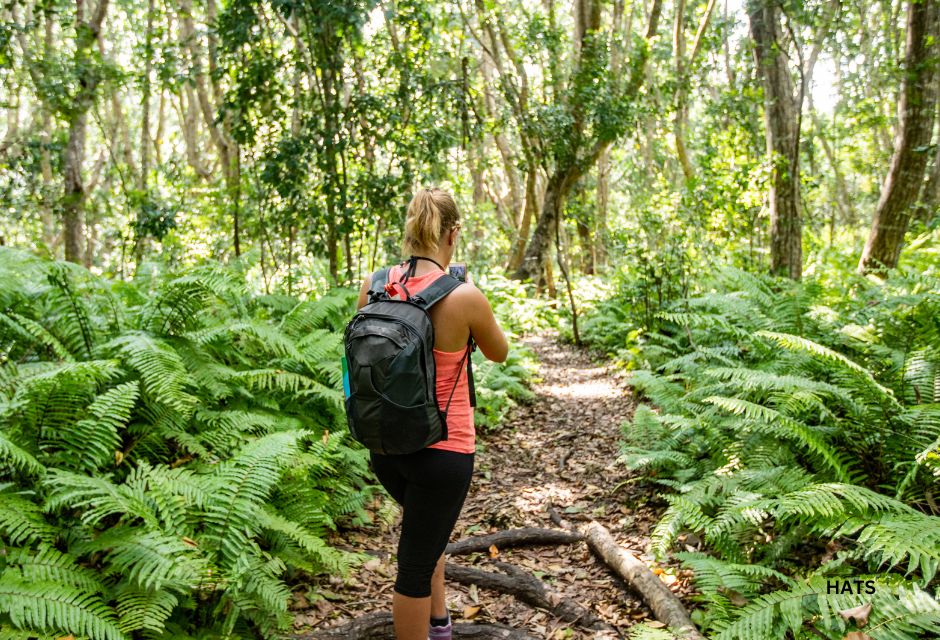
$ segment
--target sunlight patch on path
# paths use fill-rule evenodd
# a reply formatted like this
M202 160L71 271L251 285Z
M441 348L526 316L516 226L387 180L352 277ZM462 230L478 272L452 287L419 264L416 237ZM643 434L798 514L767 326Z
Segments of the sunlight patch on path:
M546 506L550 503L558 505L568 505L573 503L577 496L572 490L556 482L548 482L542 485L525 487L520 489L518 494L514 501L514 506L522 512L541 514L545 512Z
M592 379L585 382L572 382L556 385L540 385L539 391L553 397L563 399L597 399L619 395L619 390L614 386L604 379ZM580 370L589 373L595 370Z

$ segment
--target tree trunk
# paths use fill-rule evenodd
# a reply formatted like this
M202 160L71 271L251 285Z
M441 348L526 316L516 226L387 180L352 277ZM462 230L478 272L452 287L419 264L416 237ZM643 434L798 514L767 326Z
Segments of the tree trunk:
M767 153L772 165L769 197L771 237L771 273L800 280L802 271L802 252L801 239L802 231L799 168L800 117L801 101L794 98L793 84L785 52L779 44L784 41L780 23L780 9L769 0L748 0L751 35L755 44L756 65L762 80L764 94L765 130Z
M595 258L594 253L595 247L593 239L591 236L591 230L586 222L582 219L578 219L577 224L577 230L579 238L579 244L581 252L581 269L584 274L593 275L595 272Z
M523 212L511 258L507 268L511 272L518 270L523 261L534 212L539 208L538 181L538 170L537 166L531 166L527 172L526 183L526 193Z
M609 181L611 168L609 147L603 151L598 160L597 171L597 189L596 198L597 210L595 216L594 244L595 266L600 269L607 265L607 224L609 205Z
M858 268L859 272L885 271L897 266L905 235L921 190L928 158L924 150L930 145L940 79L940 0L919 0L908 4L905 62L899 109L899 120L891 163L875 213L869 237L863 251Z
M87 114L94 102L101 78L100 71L92 61L92 48L96 41L108 8L108 0L100 0L91 18L86 20L84 14L84 2L77 0L76 19L77 36L74 55L75 67L78 71L78 92L68 118L69 134L63 157L64 192L61 200L65 246L65 260L81 264L83 236L82 213L85 197L85 191L82 177L87 123Z
M529 243L522 262L513 274L513 278L523 280L537 280L543 269L548 248L552 242L554 231L554 224L559 217L563 208L565 199L581 174L577 166L557 169L550 178L546 187L544 200L538 223Z
M142 106L141 121L140 150L141 155L138 188L142 191L147 191L150 166L150 125L151 79L153 56L153 18L155 4L154 0L148 0L148 8L145 37L145 62L143 76L143 86L141 102Z

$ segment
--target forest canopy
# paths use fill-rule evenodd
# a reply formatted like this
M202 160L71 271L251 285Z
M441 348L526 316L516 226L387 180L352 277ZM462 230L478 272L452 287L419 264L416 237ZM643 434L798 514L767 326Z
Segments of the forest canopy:
M0 183L4 205L0 229L3 242L83 264L103 274L129 278L148 260L176 266L211 259L248 261L265 291L347 282L397 256L404 207L417 184L441 184L454 190L467 223L461 257L475 267L544 282L558 241L575 272L592 273L615 255L672 272L711 259L799 279L810 256L835 245L865 271L896 266L906 235L934 228L939 195L937 3L888 0L862 3L686 0L540 2L204 1L16 1L4 3L0 57Z

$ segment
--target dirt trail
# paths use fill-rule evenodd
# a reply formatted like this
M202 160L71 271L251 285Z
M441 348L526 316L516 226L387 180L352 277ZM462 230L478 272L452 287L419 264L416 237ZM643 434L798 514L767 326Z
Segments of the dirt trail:
M623 484L630 474L616 462L621 423L633 413L633 398L621 375L611 367L594 365L586 352L558 342L553 335L528 337L524 342L537 354L540 364L535 384L536 400L511 411L505 424L493 433L477 434L483 449L477 454L473 484L451 541L517 527L554 527L545 508L551 502L560 508L571 522L590 517L607 527L620 544L640 555L647 546L649 533L664 505L633 484ZM498 559L533 573L551 590L576 600L624 634L631 625L653 618L647 607L582 544L498 550ZM298 614L298 626L333 625L368 612L389 610L399 519L395 518L390 525L348 536L349 546L377 555L344 584L337 579L326 585L331 597ZM523 629L542 638L613 638L615 634L581 630L506 595L447 581L447 602L454 621L496 622ZM447 561L489 570L490 554L449 557ZM670 587L683 594L689 590L681 578Z

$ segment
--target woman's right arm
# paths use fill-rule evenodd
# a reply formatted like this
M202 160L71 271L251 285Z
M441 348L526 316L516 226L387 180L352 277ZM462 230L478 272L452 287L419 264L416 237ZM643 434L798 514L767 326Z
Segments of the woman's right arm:
M465 294L467 302L469 325L471 336L487 359L497 362L504 362L508 354L508 342L502 330L498 325L489 302L485 295L472 284L462 288L468 290Z

